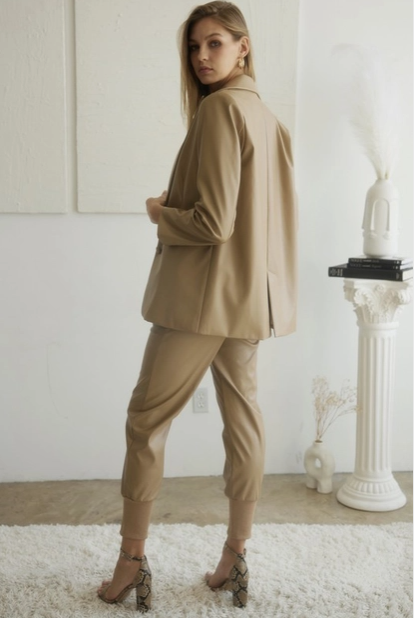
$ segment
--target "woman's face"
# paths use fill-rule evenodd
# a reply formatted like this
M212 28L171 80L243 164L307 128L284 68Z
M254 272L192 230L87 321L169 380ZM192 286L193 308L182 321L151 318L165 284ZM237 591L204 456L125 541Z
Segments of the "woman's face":
M238 65L240 58L246 56L249 50L247 36L235 42L231 33L212 18L206 17L197 22L189 33L189 58L195 73L201 83L209 87L210 92L217 90L233 77L244 72Z

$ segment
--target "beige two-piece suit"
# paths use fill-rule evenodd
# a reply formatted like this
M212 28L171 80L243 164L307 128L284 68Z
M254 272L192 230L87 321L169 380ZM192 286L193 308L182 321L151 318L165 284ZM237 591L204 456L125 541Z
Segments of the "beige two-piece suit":
M252 78L244 75L235 78L202 101L178 155L170 180L167 203L162 212L158 226L158 244L143 302L143 317L153 324L140 375L128 409L127 448L122 489L125 500L123 535L144 539L145 529L135 530L132 521L141 507L141 515L156 497L162 478L164 445L171 422L190 398L207 369L211 367L224 425L223 437L226 454L224 476L226 483L225 494L233 501L255 501L259 496L263 472L264 442L262 419L256 401L256 357L258 341L274 334L278 336L294 332L296 323L296 208L289 134L261 101ZM235 538L245 538L249 531L242 528L231 530Z

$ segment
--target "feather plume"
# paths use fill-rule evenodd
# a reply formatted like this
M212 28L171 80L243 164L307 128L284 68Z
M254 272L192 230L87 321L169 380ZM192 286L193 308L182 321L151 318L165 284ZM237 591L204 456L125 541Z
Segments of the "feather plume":
M399 114L396 81L389 67L385 67L378 50L360 45L340 45L333 48L334 57L341 62L343 70L340 76L344 100L348 107L347 114L352 127L357 138L375 170L378 179L390 178L396 165L398 154L398 120Z

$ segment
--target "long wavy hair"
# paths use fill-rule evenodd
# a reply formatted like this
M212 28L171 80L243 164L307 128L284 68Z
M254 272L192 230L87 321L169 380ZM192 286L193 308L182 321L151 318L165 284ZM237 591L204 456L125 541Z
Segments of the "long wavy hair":
M243 15L238 7L230 2L216 0L196 7L182 25L178 33L181 63L181 106L183 115L186 119L188 127L193 118L201 99L208 94L208 87L202 84L195 73L191 64L188 43L192 29L197 22L206 17L212 18L232 34L233 38L237 41L246 36L250 41L249 32ZM255 79L251 45L250 43L250 51L244 58L245 62L244 73Z

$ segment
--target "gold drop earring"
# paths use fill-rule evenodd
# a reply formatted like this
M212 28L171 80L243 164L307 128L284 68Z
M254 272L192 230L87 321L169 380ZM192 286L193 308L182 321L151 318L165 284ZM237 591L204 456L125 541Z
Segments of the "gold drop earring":
M239 58L238 62L238 66L241 70L242 69L245 67L245 62L244 57L240 57L242 58Z

